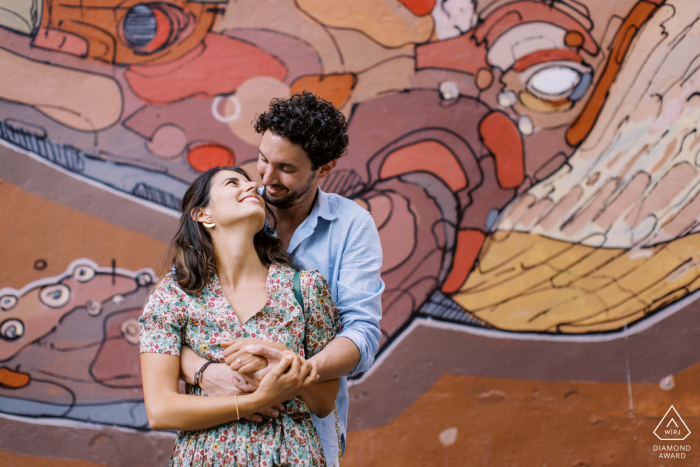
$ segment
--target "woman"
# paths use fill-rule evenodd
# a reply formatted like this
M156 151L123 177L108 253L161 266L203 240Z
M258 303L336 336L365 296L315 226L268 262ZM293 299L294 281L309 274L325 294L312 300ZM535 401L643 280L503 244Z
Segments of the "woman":
M145 404L151 428L158 430L179 430L170 466L209 465L325 465L324 454L309 413L324 417L332 411L339 384L338 380L316 383L317 373L315 365L299 355L309 358L321 350L339 330L340 322L327 282L317 271L301 272L301 283L305 312L295 299L293 281L296 272L277 239L264 232L265 207L263 198L257 194L256 186L242 169L214 168L200 175L185 193L179 230L169 248L174 272L161 281L150 297L141 317L141 361ZM255 392L225 397L208 397L197 387L187 385L187 394L178 394L179 358L181 345L185 344L210 361L223 362L223 342L242 338L253 338L282 344L291 351L275 365L262 370L264 376ZM287 409L277 418L263 417L261 424L242 419L283 402Z

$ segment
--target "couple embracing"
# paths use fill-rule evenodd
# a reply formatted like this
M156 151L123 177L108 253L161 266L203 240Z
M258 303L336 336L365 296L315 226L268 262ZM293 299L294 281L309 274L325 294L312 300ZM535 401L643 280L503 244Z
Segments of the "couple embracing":
M257 168L264 187L259 187L243 169L218 167L201 174L188 189L182 201L182 215L179 229L170 246L167 266L173 269L154 289L140 319L141 328L140 345L145 405L152 429L179 431L170 466L257 466L338 466L345 446L348 400L346 376L369 369L379 345L382 284L380 274L382 255L377 229L369 213L352 201L320 190L318 181L329 174L349 144L344 116L328 102L304 91L288 99L273 99L267 112L256 117L255 130L262 135ZM178 394L178 379L186 380L186 394Z

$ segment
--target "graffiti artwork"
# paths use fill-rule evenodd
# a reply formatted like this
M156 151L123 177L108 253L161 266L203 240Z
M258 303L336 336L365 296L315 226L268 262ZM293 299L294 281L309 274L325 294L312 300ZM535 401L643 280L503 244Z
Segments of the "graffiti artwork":
M214 166L233 165L254 169L260 138L250 123L275 98L308 90L334 103L348 118L350 146L321 188L348 197L369 211L379 230L384 252L382 275L385 285L380 356L371 372L353 383L357 395L374 389L372 403L356 399L355 429L387 424L423 394L387 402L385 414L371 410L384 386L371 382L394 371L383 367L424 323L462 335L519 343L551 338L564 347L644 332L693 301L700 282L700 79L697 55L700 43L700 4L691 0L365 0L339 3L316 0L115 1L0 0L0 144L13 151L15 171L0 175L20 195L4 198L1 205L18 207L23 196L46 196L39 187L55 175L70 179L72 190L103 190L120 203L138 205L144 219L101 213L114 229L137 230L154 242L149 258L124 251L130 268L119 268L71 243L73 256L46 273L7 251L3 267L25 275L26 283L0 283L0 412L25 416L48 416L135 428L147 427L141 392L135 320L156 277L158 258L172 232L153 234L158 219L175 218L183 192L198 174ZM423 393L444 373L483 374L457 364L426 379ZM644 381L657 380L663 365L650 362ZM59 202L62 208L83 211L85 205L71 198ZM36 236L46 254L63 245L48 246L49 233ZM504 369L497 377L524 378L517 370ZM535 372L541 380L557 379L552 369ZM698 362L690 357L678 362L678 372Z

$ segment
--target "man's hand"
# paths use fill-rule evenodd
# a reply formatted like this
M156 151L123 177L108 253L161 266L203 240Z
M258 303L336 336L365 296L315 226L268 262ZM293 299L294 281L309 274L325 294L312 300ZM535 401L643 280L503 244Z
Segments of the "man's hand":
M213 363L206 368L202 374L202 379L199 384L209 397L227 396L246 393L254 391L255 387L246 382L239 379L235 372L230 369L226 364L220 363ZM233 383L234 378L239 384Z

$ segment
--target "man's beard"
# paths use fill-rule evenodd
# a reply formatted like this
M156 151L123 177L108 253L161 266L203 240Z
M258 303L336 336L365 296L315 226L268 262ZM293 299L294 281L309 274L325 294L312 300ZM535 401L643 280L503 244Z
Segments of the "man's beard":
M265 190L264 197L265 201L270 205L274 206L279 209L288 209L296 205L299 201L311 188L315 174L312 173L306 184L301 188L296 191L292 192L291 191L286 195L280 198L273 198Z

